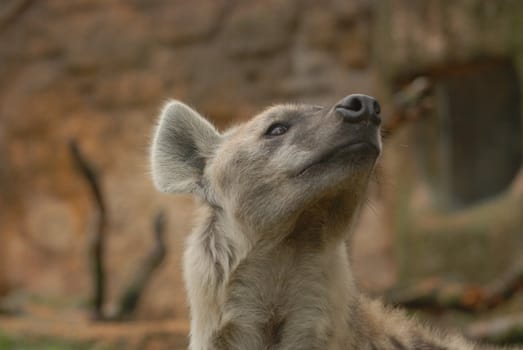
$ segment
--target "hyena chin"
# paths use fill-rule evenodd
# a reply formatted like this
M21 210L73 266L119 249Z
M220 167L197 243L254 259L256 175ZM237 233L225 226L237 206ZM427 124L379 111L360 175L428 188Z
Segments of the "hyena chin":
M154 136L151 152L152 177L157 188L164 192L195 194L199 199L201 210L198 224L189 237L184 259L184 272L191 310L190 350L325 349L333 350L362 349L473 349L477 347L456 336L443 336L425 328L396 310L391 310L361 295L355 286L345 247L347 235L361 205L370 175L381 152L380 125L380 107L374 98L364 95L350 95L328 108L310 105L278 105L268 108L248 122L221 133L194 110L179 101L168 102L163 109Z

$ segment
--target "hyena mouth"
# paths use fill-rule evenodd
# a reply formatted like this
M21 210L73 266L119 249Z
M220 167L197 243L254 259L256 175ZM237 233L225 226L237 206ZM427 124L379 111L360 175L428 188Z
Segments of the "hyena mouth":
M336 147L333 149L321 154L310 161L294 175L297 177L301 177L313 172L317 169L323 168L324 166L338 164L343 165L349 161L352 163L357 164L363 161L373 161L380 155L380 149L378 145L370 141L352 141L352 142Z

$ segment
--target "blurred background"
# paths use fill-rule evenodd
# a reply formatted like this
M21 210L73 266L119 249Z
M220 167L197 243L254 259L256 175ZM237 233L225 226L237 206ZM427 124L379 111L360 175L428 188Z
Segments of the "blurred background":
M350 248L358 284L366 293L383 297L386 302L404 307L439 326L457 328L471 338L501 343L523 342L523 190L522 155L523 1L514 0L330 0L326 1L288 0L199 0L195 1L139 0L1 0L0 9L0 349L185 349L188 311L180 264L184 239L190 230L195 206L190 196L165 196L155 191L148 176L148 144L161 104L169 98L177 98L195 107L222 129L250 117L269 104L292 101L330 105L351 92L374 95L381 101L384 118L385 150L369 192L370 197Z

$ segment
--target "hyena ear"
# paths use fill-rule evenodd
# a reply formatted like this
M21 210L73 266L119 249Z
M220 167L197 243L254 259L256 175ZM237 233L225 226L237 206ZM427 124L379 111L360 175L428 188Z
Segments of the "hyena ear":
M159 123L155 131L150 154L153 181L158 191L174 193L191 193L204 196L205 190L202 183L202 177L206 161L211 157L215 149L220 142L221 136L213 126L201 115L183 103L174 100L169 102L164 106L159 119Z

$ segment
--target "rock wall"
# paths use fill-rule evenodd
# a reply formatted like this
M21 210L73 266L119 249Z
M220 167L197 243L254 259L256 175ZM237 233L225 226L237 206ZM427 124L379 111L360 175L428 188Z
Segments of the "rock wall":
M86 259L86 233L94 208L87 188L76 171L67 148L67 141L75 138L100 172L110 217L107 258L111 301L118 293L151 242L151 217L163 207L169 215L169 257L149 289L142 310L149 317L186 316L180 266L183 238L190 228L193 205L191 198L162 196L153 189L148 176L147 151L152 126L162 102L169 98L180 98L200 110L222 128L249 116L268 104L291 100L328 104L353 91L376 95L387 104L392 90L407 77L484 57L504 57L513 60L521 76L523 69L523 2L515 0L498 1L484 0L386 0L382 1L360 0L252 0L248 1L204 0L193 2L182 0L84 0L64 1L4 0L0 5L0 207L0 289L42 295L52 301L76 303L90 295ZM390 208L401 204L401 194L375 189L374 207L365 213L356 239L356 264L362 285L373 289L394 283L390 233L395 229ZM401 136L388 144L382 173L402 178L411 164ZM397 190L394 179L381 181ZM402 170L396 164L407 164Z
M247 118L267 104L285 100L330 103L351 92L373 93L373 78L370 61L371 8L367 1L328 1L324 2L279 0L235 2L222 0L188 1L123 1L115 0L27 1L7 0L0 5L0 136L1 249L1 265L7 267L2 280L14 290L43 295L51 300L87 298L90 288L86 264L86 233L94 208L88 190L76 171L67 148L67 141L74 138L100 171L110 217L107 258L111 298L117 294L152 241L151 220L158 208L168 208L170 256L150 287L145 308L155 315L185 314L184 293L181 283L180 255L183 238L191 225L192 202L189 198L162 196L153 189L148 176L147 153L151 130L161 104L168 98L177 98L195 106L222 128L237 120Z
M471 62L490 57L511 57L521 68L523 52L523 3L517 0L497 1L473 0L430 0L426 1L406 0L389 0L377 2L375 9L375 56L381 73L390 79L411 74L419 74L435 69L462 63Z
M494 165L496 158L509 163L511 180L521 165L522 140L522 136L523 111L521 111L523 71L523 3L519 1L443 0L416 1L412 0L392 0L377 3L375 9L374 52L379 76L393 88L418 75L425 75L433 81L435 91L432 102L434 114L400 130L389 145L394 154L385 166L396 180L394 184L397 190L391 196L388 207L392 212L400 280L418 280L427 276L442 275L469 281L486 282L496 278L500 272L511 267L523 249L521 216L511 211L511 206L522 199L511 194L507 180L495 195L468 204L460 209L438 205L438 200L445 195L443 186L433 186L438 170L442 170L435 151L443 151L456 169L459 161L470 167L467 177L453 177L455 192L471 190L469 184L483 180L482 187L503 174L501 167ZM513 135L516 134L514 143L504 150L494 151ZM480 113L491 110L490 122L483 122ZM447 141L459 135L462 139L456 141L453 151ZM461 130L451 130L452 125L459 125ZM480 169L479 162L485 162L485 169ZM442 147L436 143L446 138ZM506 111L516 105L514 113ZM491 137L499 137L500 141L491 141ZM422 140L423 136L430 137L432 141ZM443 174L438 180L448 181ZM428 152L423 153L423 147L429 147ZM480 98L479 91L486 91Z

